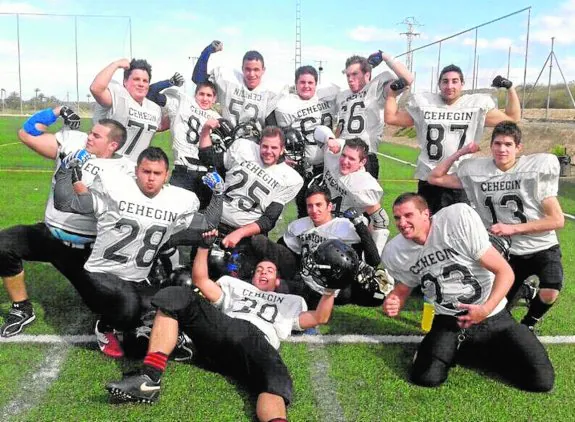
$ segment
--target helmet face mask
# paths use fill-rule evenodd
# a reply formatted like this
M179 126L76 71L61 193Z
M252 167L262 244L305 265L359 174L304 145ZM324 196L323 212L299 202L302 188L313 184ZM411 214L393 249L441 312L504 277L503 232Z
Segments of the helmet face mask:
M286 157L295 162L299 164L303 161L305 154L305 140L302 134L296 130L291 128L289 128L284 131L285 139L285 153Z
M225 152L229 147L233 141L233 132L234 130L233 125L230 121L226 119L220 118L219 120L220 126L212 130L211 137L212 143L217 152Z
M238 123L232 132L231 137L233 140L242 139L247 139L251 140L255 142L259 142L263 130L261 125L258 120L251 119L245 122Z
M319 245L316 250L306 255L302 261L302 276L309 276L320 286L331 289L339 289L344 288L353 282L359 266L359 259L354 249L350 246L337 239L330 239Z

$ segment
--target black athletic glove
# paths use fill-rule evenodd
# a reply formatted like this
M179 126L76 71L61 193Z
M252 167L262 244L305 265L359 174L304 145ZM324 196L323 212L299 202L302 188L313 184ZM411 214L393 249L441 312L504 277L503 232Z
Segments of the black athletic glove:
M492 83L492 87L510 89L512 86L512 82L509 80L505 78L500 75L498 75L493 79Z
M62 106L60 111L60 115L64 121L64 125L68 127L73 130L78 130L80 127L81 119L73 110L66 106Z
M179 87L183 86L183 85L185 81L184 76L177 72L170 78L169 82L172 86L176 86Z
M215 52L222 51L223 47L223 43L221 41L215 40L209 45L212 47L214 53Z
M379 50L378 51L370 55L367 60L370 65L374 68L378 66L383 61L382 52L383 51Z
M408 84L406 79L402 77L398 79L393 81L390 85L390 89L394 91L400 91L407 87Z

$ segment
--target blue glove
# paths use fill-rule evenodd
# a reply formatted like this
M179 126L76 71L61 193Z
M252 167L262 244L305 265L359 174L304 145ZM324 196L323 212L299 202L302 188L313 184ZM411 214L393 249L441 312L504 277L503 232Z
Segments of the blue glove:
M354 226L358 225L359 224L364 223L362 216L355 208L349 208L343 212L343 217L346 218L351 221Z
M50 126L52 124L57 120L57 116L56 116L51 108L48 108L34 114L25 122L23 126L23 130L28 134L34 136L39 136L44 133L35 127L35 124L42 124L46 126Z
M225 190L225 186L223 178L216 172L205 173L207 174L202 177L202 181L205 185L209 187L215 195L219 195L223 194Z
M85 149L81 149L70 153L63 158L61 162L61 167L68 169L75 168L81 168L86 161L91 158L91 154Z
M383 51L379 50L378 51L370 55L367 59L368 63L374 68L378 66L383 61L382 52Z

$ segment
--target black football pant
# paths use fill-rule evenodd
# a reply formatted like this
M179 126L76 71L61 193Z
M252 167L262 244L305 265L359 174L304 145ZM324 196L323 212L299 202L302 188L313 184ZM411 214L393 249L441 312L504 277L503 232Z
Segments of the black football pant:
M44 222L31 225L18 225L0 231L0 277L11 277L23 272L23 261L47 262L51 264L71 282L78 291L82 290L83 284L79 281L83 273L83 267L91 252L90 246L69 247L52 235Z
M201 180L206 173L206 172L190 170L186 167L182 165L175 165L171 175L169 183L172 185L180 187L195 193L200 202L200 210L206 209L211 199L212 192Z
M505 308L497 314L466 330L458 328L456 317L441 315L437 315L434 319L431 331L425 336L419 347L411 372L411 381L416 384L428 387L438 386L446 381L450 368L456 363L495 372L520 389L535 392L546 392L552 390L554 383L554 369L543 346L532 332L524 325L517 323Z
M443 208L456 203L469 203L466 193L463 189L456 189L446 188L430 184L427 181L419 180L417 193L422 196L423 196L427 203L432 215L436 213Z

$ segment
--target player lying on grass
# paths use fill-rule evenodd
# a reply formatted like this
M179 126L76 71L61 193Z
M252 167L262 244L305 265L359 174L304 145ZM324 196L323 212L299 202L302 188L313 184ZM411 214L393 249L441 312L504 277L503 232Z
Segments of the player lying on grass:
M479 214L485 227L496 236L506 236L511 238L509 261L515 275L515 283L507 295L510 305L526 292L532 291L524 283L533 274L539 278L539 292L535 295L529 294L529 310L521 322L533 330L535 325L554 304L563 285L563 268L561 260L561 252L556 231L564 226L564 216L557 197L559 186L559 163L556 156L547 153L519 156L522 149L521 130L514 122L505 121L496 125L491 136L491 158L470 158L462 162L454 173L448 174L450 166L461 157L475 152L480 148L475 144L469 144L449 157L431 172L429 182L435 185L465 190L468 198Z
M505 296L513 283L514 277L512 269L503 257L490 243L488 234L478 214L467 204L455 204L444 208L431 218L429 209L423 197L412 193L406 193L399 196L393 204L393 214L399 234L386 245L382 261L395 280L395 286L384 302L383 310L388 316L397 317L413 287L421 286L424 295L435 303L435 316L432 327L421 343L415 356L410 376L412 382L421 386L436 387L445 382L452 366L459 363L494 372L519 388L527 391L546 392L552 390L554 383L554 369L543 346L534 334L524 325L517 323L505 307L507 301Z
M236 278L225 276L214 282L208 277L208 243L197 251L193 267L193 283L201 292L203 296L186 287L171 287L161 290L153 299L151 303L159 309L153 326L149 348L141 374L126 376L120 381L107 384L106 389L120 401L155 402L160 393L162 375L165 370L168 356L174 348L179 330L183 330L192 340L200 357L207 359L220 371L233 376L257 395L256 415L260 421L287 421L286 406L292 401L292 379L278 351L281 340L289 336L292 330L301 330L327 323L332 311L335 291L327 287L316 310L308 312L304 299L298 296L273 292L279 284L279 276L275 263L268 261L259 262L250 284ZM351 248L342 244L346 253L356 254Z
M155 287L145 283L151 267L160 248L169 241L172 234L185 231L187 240L201 239L200 234L217 227L221 215L223 182L217 173L210 173L205 180L216 192L210 204L203 214L198 212L199 201L192 192L167 184L169 162L165 153L157 147L147 147L138 157L135 179L112 171L99 174L89 190L83 185L78 167L62 168L56 173L55 204L57 209L95 217L98 223L96 238L92 252L85 265L81 276L82 288L79 292L87 306L102 318L96 325L96 335L100 349L108 356L118 358L123 356L123 350L114 330L128 331L140 326L142 316L147 310L146 299Z
M1 337L9 337L20 333L24 327L34 321L35 314L26 289L23 261L49 262L80 290L84 287L79 283L79 275L91 251L96 234L96 221L93 217L58 211L54 206L53 193L55 181L54 175L44 215L44 221L33 225L18 225L0 231L0 275L3 279L4 286L12 302L11 308L0 330ZM104 119L95 124L88 134L78 131L80 124L80 117L67 107L57 107L40 111L29 118L18 133L20 140L31 149L43 157L56 161L56 168L68 166L79 149L85 149L88 159L83 162L84 182L89 187L98 173L115 169L120 172L133 174L133 162L115 153L126 141L126 129L116 120ZM64 127L56 133L45 133L45 128L56 122L59 116L64 120Z

